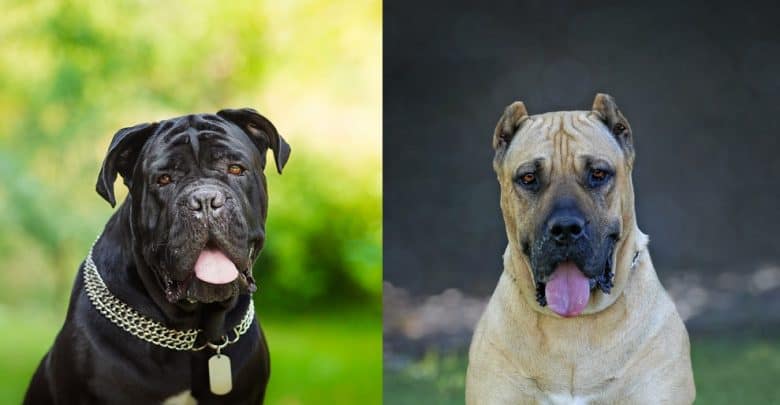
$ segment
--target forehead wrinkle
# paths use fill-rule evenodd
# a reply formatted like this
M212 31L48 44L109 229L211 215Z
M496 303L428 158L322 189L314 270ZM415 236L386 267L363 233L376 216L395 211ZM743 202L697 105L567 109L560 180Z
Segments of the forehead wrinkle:
M180 163L186 158L186 151L184 145L179 144L175 149L167 150L167 154L165 149L161 148L152 148L150 153L144 164L149 170L174 169L178 168Z
M580 122L586 123L594 132L601 136L597 137L603 141L605 140L614 151L620 151L622 149L618 142L604 123L601 121L596 113L591 112L582 115Z
M603 157L601 159L611 163L616 159L615 153L620 153L621 148L617 141L607 129L607 128L594 112L577 111L579 112L572 112L571 118L571 128L572 132L575 136L577 142L584 142L590 145L592 151ZM578 155L572 157L580 160ZM586 136L592 134L596 136Z
M581 131L579 127L575 122L578 116L579 112L560 112L551 114L551 127L556 129L546 135L552 139L553 149L553 159L550 166L550 177L553 177L559 170L563 173L569 172L574 173L576 170L576 162L577 158L574 154L575 149L575 145L581 143Z
M561 124L560 117L555 112L534 115L530 117L527 124L521 126L515 137L515 141L511 143L507 155L505 162L516 162L520 161L525 162L535 161L541 158L553 158L558 148L555 144L559 141L554 135L559 131ZM547 170L555 164L547 159L542 160L547 163L543 165ZM513 165L508 169L515 170L519 166Z
M593 112L583 112L576 115L575 126L581 128L580 125L587 127L594 131L599 131L603 129L603 124L599 121L595 121L589 118L593 116Z
M168 131L162 138L162 142L169 143L173 141L173 138L185 131L187 127L186 123L180 120L176 120L178 121L170 122L164 125L168 128L167 131Z
M588 132L589 128L584 128L579 124L581 124L578 119L579 114L574 112L565 114L564 121L563 130L572 135L575 136L584 132Z
M566 162L566 150L568 145L566 143L568 136L563 130L559 130L552 134L554 147L553 156L550 167L550 178L554 177L557 172L559 167L561 168L562 173L565 166Z
M595 126L593 122L587 119L587 116L585 112L572 112L568 114L567 127L564 129L571 134L571 140L576 143L580 143L583 141L587 142L587 138L584 134L590 133L595 131L599 131L599 127ZM576 170L576 164L579 156L570 155L568 163L573 170Z
M526 125L527 131L529 131L537 128L542 124L544 120L537 117L530 117L529 120L531 124L532 125Z
M552 140L543 133L534 129L542 124L541 120L537 118L532 126L523 126L520 132L516 135L507 152L507 157L504 161L513 166L511 170L514 170L514 163L519 161L528 162L538 157L551 156L550 152L553 148L551 144Z
M227 132L226 128L220 123L216 121L212 122L202 120L197 122L194 126L197 130L202 131L208 131L220 134L226 134Z
M546 134L550 134L551 130L555 125L555 115L550 114L544 114L538 116L542 123L541 127L539 128L539 132Z
M199 135L198 131L191 127L187 131L187 135L189 139L189 144L191 148L195 162L199 164Z

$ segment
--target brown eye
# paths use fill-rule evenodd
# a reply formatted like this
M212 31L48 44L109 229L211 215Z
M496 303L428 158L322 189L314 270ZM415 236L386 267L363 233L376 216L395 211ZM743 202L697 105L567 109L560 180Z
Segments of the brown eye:
M241 166L236 164L232 164L228 166L228 173L232 175L241 175L246 170Z
M614 135L619 135L623 133L626 129L625 125L624 125L621 123L616 123L612 131Z
M527 185L530 184L534 183L536 181L536 177L534 173L527 173L523 175L522 175L520 179L522 183Z
M159 176L157 180L158 185L163 186L170 184L172 180L169 174L164 174L160 176Z
M612 174L612 173L606 170L594 168L590 170L587 181L589 186L592 188L600 187L608 182Z
M514 182L519 186L524 189L528 191L534 192L538 190L540 186L539 179L535 172L527 172L518 175L514 178Z

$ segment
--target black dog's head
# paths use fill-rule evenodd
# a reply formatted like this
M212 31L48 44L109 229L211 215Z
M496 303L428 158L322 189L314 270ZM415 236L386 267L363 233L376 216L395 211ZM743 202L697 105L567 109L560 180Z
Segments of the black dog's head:
M117 174L121 175L130 192L126 203L131 204L131 225L134 249L156 280L168 301L174 304L222 302L256 289L250 268L264 245L268 195L264 172L267 150L272 149L279 174L289 158L290 148L270 121L252 109L220 110L217 114L189 115L123 129L114 136L97 180L97 190L113 207L116 203L113 188Z

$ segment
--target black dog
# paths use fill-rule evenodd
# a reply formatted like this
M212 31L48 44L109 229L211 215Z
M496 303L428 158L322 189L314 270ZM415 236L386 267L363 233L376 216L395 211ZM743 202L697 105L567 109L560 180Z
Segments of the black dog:
M97 181L97 192L115 206L113 185L118 172L129 189L128 197L109 221L77 275L64 325L33 377L25 399L25 404L70 404L225 403L262 403L270 371L269 354L264 336L254 317L251 295L256 289L251 269L264 244L268 196L264 172L266 150L272 149L279 174L289 157L290 148L269 120L249 108L208 114L190 115L119 130L112 141Z

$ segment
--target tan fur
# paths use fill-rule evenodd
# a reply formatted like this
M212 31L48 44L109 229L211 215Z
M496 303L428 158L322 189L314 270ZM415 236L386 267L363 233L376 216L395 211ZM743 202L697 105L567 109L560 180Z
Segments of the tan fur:
M630 128L610 96L598 94L592 111L555 112L528 117L523 103L510 105L497 126L494 142L497 154L494 164L501 189L501 205L509 242L504 255L504 271L474 334L470 349L466 386L466 403L471 404L554 404L558 403L605 404L691 404L695 396L687 332L673 303L659 282L647 250L647 238L636 225L631 174L633 163ZM555 197L561 195L573 195L597 218L620 221L622 236L615 248L615 285L610 295L595 290L583 314L573 318L562 318L536 302L534 282L528 258L522 251L521 244ZM591 201L577 181L585 155L606 161L615 169L614 186L603 202ZM544 168L550 177L550 186L537 201L521 198L512 179L518 167L536 159L544 159ZM619 121L628 129L622 134L612 135L610 127ZM640 252L636 266L630 270L635 252Z

